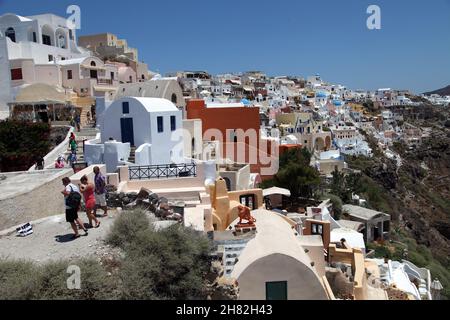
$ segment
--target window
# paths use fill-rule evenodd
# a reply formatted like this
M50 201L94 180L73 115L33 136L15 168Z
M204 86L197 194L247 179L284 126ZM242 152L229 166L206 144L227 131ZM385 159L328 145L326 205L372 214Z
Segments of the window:
M48 55L48 61L50 62L54 60L54 59L53 55Z
M69 29L69 39L72 40L74 39L73 34L73 33L72 29Z
M67 73L67 79L73 79L72 70L68 70Z
M22 68L17 68L15 69L11 69L11 80L22 80L23 78L22 72Z
M16 38L15 31L13 28L8 28L5 33L5 36L11 38L9 39L13 42L16 42Z
M247 194L249 195L244 195L240 196L240 203L245 206L246 206L252 210L258 209L256 207L255 195L253 194Z
M171 97L171 99L172 103L177 104L177 97L175 93L173 93Z
M67 59L65 57L61 57L62 62L63 61Z
M129 114L129 102L123 102L122 105L122 113L125 114Z
M170 117L171 127L171 131L175 131L176 129L176 116L172 116Z
M33 32L32 34L32 38L33 42L37 43L37 36L36 32Z
M42 42L44 45L48 45L51 46L51 37L47 35L42 35Z
M158 133L160 133L164 131L163 122L163 118L164 117L160 116L158 117L157 118L157 127Z
M114 80L115 76L115 73L113 72L110 73L111 77L111 80Z
M133 80L132 76L129 76L129 83L132 83L133 81Z
M279 282L266 282L266 300L287 300L287 281L281 281Z
M311 224L311 234L314 235L323 235L323 225L321 224Z

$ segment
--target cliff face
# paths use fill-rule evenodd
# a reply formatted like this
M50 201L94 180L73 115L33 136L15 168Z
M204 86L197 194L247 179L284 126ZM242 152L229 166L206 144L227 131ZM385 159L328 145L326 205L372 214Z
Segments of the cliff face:
M362 171L372 185L370 186L379 197L372 197L381 201L368 201L373 208L391 214L393 222L391 230L391 239L407 246L410 254L408 258L415 263L430 269L433 277L437 277L444 283L445 295L450 298L450 161L450 130L448 125L449 111L444 108L432 107L432 112L427 113L427 117L419 117L419 119L408 119L407 122L429 133L428 137L422 137L421 142L409 146L403 142L396 142L392 148L402 159L402 165L398 168L392 160L388 159L377 150L373 159L349 159L349 166ZM390 249L395 250L392 244L386 244Z

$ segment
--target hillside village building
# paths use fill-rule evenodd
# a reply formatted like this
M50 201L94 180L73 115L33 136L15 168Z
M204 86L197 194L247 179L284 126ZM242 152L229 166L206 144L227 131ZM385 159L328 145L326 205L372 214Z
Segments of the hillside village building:
M116 35L109 33L104 33L102 34L80 36L78 40L80 46L92 51L96 56L103 60L110 60L125 63L126 67L119 68L121 81L127 82L144 82L150 79L150 75L148 71L148 65L138 60L138 49L129 47L127 41L124 39L119 39Z
M86 58L91 54L77 47L76 38L76 30L67 28L66 19L52 14L47 14L25 17L9 13L0 16L0 56L4 58L0 62L0 73L5 76L0 83L0 118L6 118L9 114L8 103L14 102L16 97L25 86L40 83L62 88L61 66L57 63L67 60Z
M192 99L187 101L187 119L200 119L202 124L203 140L208 141L219 141L220 147L220 157L223 159L229 159L235 162L250 164L252 173L261 173L264 168L270 166L272 158L278 151L278 146L275 140L261 136L260 131L260 121L259 108L255 107L247 107L241 103L229 104L231 103L216 103L206 104L204 100L196 100ZM269 176L272 174L265 174Z

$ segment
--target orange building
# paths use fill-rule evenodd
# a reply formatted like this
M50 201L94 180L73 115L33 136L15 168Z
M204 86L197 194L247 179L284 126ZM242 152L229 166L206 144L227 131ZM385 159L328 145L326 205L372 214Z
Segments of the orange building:
M217 140L221 142L221 146L222 158L228 158L234 161L249 163L251 166L251 172L261 174L262 178L270 178L274 174L265 174L261 170L262 168L269 167L267 158L273 158L278 162L278 146L275 145L273 140L262 140L260 137L260 121L259 108L255 107L247 107L236 104L216 104L207 106L204 100L198 99L192 99L187 101L186 109L187 115L187 119L200 119L202 122L202 132L204 140ZM245 150L245 154L242 154L242 150Z

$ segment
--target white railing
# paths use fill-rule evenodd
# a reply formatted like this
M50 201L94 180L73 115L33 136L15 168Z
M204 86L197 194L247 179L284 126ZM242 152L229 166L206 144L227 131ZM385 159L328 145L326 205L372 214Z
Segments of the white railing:
M69 144L70 136L73 131L74 133L74 128L70 127L69 131L64 141L62 142L45 156L44 159L44 168L48 169L49 168L53 168L55 162L59 155L63 154L67 151ZM36 165L34 165L27 171L32 171L36 170Z

